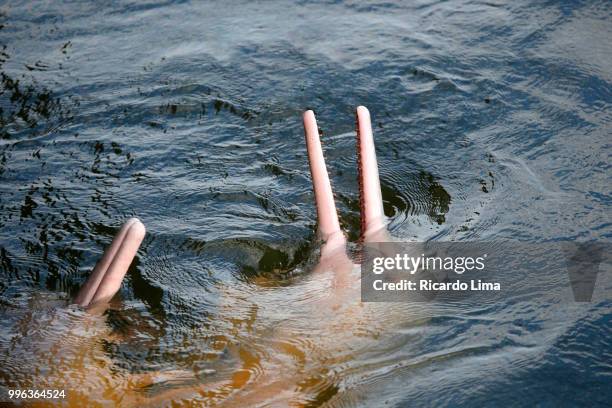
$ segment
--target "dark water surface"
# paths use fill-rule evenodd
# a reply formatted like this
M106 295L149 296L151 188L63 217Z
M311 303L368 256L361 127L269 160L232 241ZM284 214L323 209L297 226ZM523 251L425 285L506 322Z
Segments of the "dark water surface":
M354 108L363 103L372 113L385 207L394 238L420 240L608 241L611 236L612 4L605 1L462 1L285 3L277 2L180 2L4 3L0 20L0 386L9 387L54 386L68 390L74 407L89 403L134 405L140 397L155 405L175 399L238 405L283 403L286 391L298 406L367 406L480 405L605 406L612 400L611 297L599 296L590 303L560 303L542 293L538 301L511 298L482 305L387 304L356 307L321 318L316 300L325 296L326 280L308 273L316 253L315 212L301 123L302 110L316 110L342 225L353 242L359 235L359 207L355 153ZM120 225L129 216L139 216L149 232L117 300L104 316L89 316L67 305ZM547 287L567 287L567 276L555 270Z

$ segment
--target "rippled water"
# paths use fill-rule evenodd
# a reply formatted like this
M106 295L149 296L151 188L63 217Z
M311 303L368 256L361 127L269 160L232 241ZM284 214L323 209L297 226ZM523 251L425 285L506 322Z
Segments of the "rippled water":
M279 2L119 2L80 4L10 2L0 7L0 118L0 384L3 388L52 386L68 390L68 404L139 405L187 401L234 406L293 402L304 406L520 405L607 405L612 399L611 300L606 294L587 304L559 303L543 292L537 301L512 298L485 304L360 304L358 291L334 296L328 276L309 273L317 254L314 206L300 116L307 107L316 111L343 228L354 242L360 233L354 125L354 106L365 104L372 113L385 206L394 238L419 240L605 241L610 239L610 136L612 129L612 6L603 1L310 2L297 5ZM117 300L105 315L89 315L68 304L123 220L135 214L145 223L149 232ZM565 272L552 271L547 288L567 286Z

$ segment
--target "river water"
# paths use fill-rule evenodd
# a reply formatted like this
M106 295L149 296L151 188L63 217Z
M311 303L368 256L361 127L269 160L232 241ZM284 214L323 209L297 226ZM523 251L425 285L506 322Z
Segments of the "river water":
M66 388L65 405L139 406L194 402L204 405L389 406L535 406L606 406L612 399L612 303L608 291L588 303L558 302L551 298L502 298L488 304L363 304L353 295L341 306L330 306L328 277L309 273L317 253L315 209L300 117L305 108L316 111L341 223L351 241L358 239L360 222L355 149L355 106L366 105L372 114L385 208L394 238L418 241L510 240L523 242L608 241L612 235L610 148L612 125L612 7L610 1L552 1L278 2L192 2L158 1L80 3L11 1L0 6L0 117L0 390L39 387ZM147 227L147 236L117 298L103 315L90 315L68 304L123 221L137 215ZM567 285L565 272L552 271L550 288Z

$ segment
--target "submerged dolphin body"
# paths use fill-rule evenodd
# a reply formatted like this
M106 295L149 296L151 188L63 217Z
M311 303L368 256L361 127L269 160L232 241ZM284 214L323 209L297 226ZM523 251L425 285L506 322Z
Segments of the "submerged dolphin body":
M21 300L27 307L9 308L6 313L10 318L4 328L8 335L12 335L10 350L2 364L13 369L8 376L5 372L0 372L1 381L5 387L24 389L42 389L62 391L61 405L69 407L91 406L100 404L138 406L143 399L140 395L124 395L124 385L138 378L128 376L127 382L123 374L115 372L113 360L103 348L101 340L112 343L118 336L110 330L103 313L107 308L111 299L119 289L145 235L145 227L138 219L132 218L122 226L73 301L78 307L67 306L61 295L39 291L25 292ZM33 401L35 407L39 403L46 406L53 402Z
M298 335L295 328L275 327L270 347L276 347L275 351L266 354L277 363L258 361L257 365L264 367L271 364L275 368L264 370L239 386L232 384L233 392L221 401L221 406L307 406L314 401L334 396L336 386L327 371L330 367L349 364L354 357L352 350L370 349L374 342L378 342L379 331L400 316L406 316L405 309L400 305L382 307L378 304L363 304L360 300L360 267L349 258L346 247L347 241L339 223L333 193L324 158L314 112L308 111L303 114L304 128L317 214L317 234L324 243L321 249L319 262L313 271L310 283L321 291L326 291L310 307L296 313L309 320L303 324L322 335L308 333L307 327ZM369 111L361 105L357 110L357 147L360 199L361 227L361 240L365 245L389 240L384 213L374 142ZM283 345L304 342L313 350L306 357L303 352ZM303 362L294 367L287 366L277 354L284 355ZM317 286L326 281L331 283L327 286ZM364 333L356 338L354 333Z

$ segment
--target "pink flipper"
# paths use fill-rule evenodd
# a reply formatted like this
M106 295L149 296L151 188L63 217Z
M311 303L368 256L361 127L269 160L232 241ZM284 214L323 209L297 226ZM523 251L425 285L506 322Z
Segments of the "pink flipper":
M386 220L384 214L377 162L369 110L363 106L357 107L357 150L360 196L361 218L361 232L365 241L386 240Z
M325 163L319 136L318 127L313 111L309 110L303 114L304 127L306 143L316 203L318 222L318 232L322 239L326 241L329 247L338 244L345 243L343 234L340 227L331 186Z
M98 302L110 300L118 290L127 271L145 235L145 226L136 218L132 218L125 223L117 234L99 262L95 267L90 276L77 295L74 302L81 306L86 307Z

